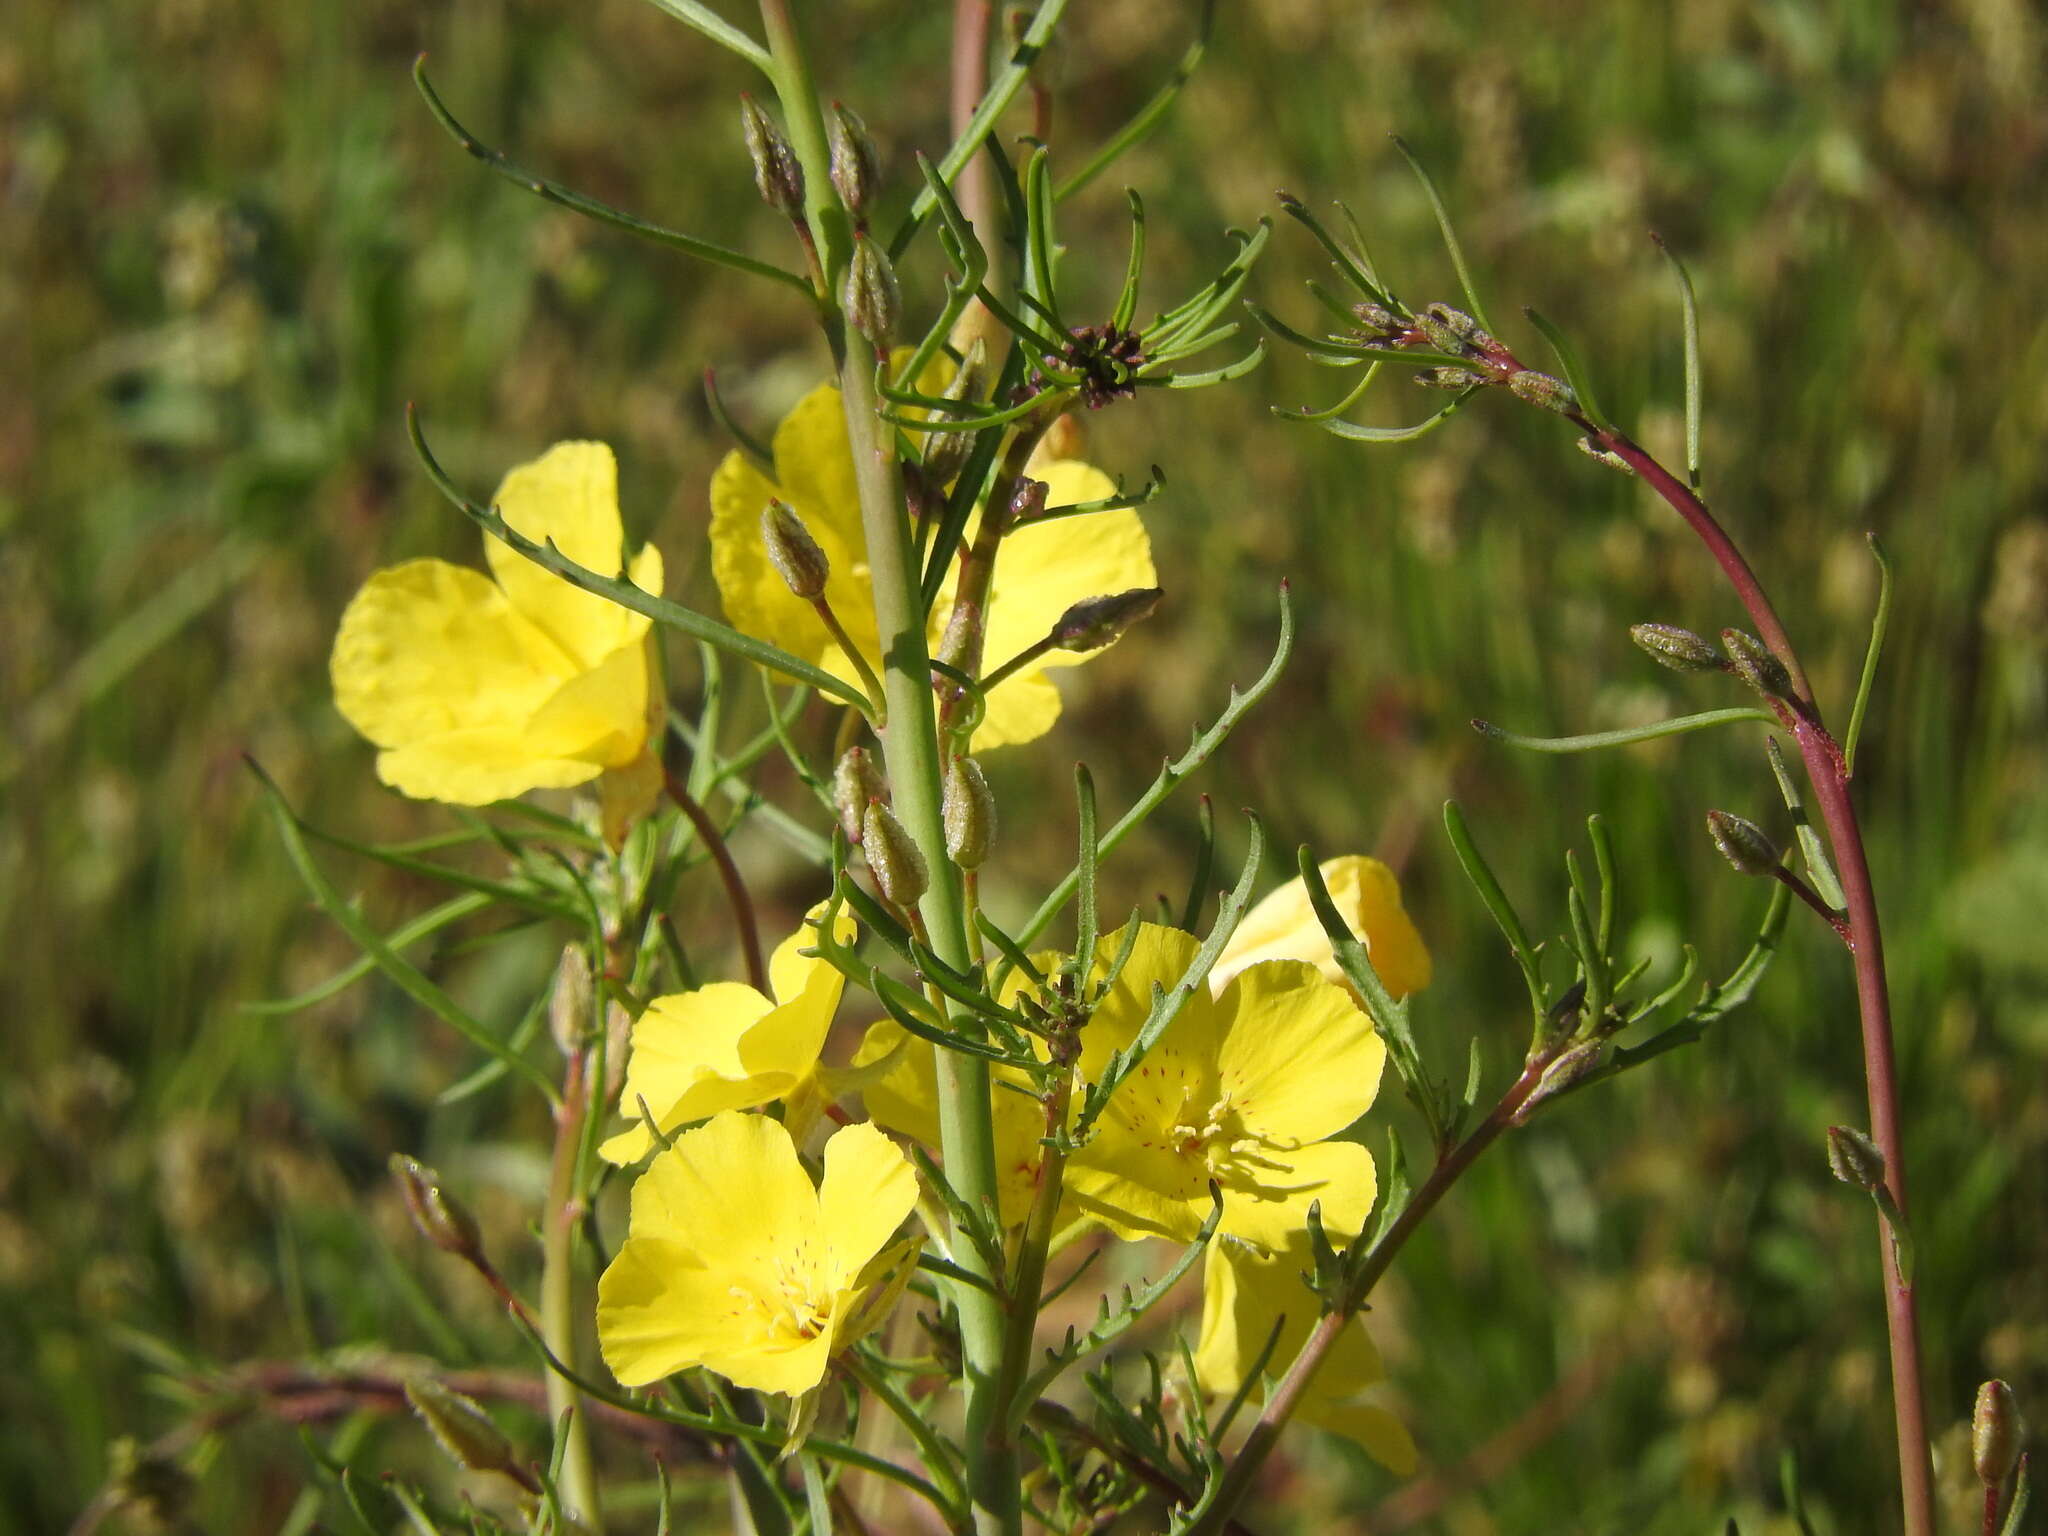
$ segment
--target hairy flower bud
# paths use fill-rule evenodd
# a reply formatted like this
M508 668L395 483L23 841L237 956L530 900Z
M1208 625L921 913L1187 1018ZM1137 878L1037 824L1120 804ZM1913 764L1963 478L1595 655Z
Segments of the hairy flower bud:
M1456 355L1473 355L1491 340L1472 316L1443 303L1432 303L1415 318L1418 326L1436 350Z
M1604 448L1593 437L1586 436L1575 439L1575 445L1580 452L1607 467L1631 476L1635 475L1635 470L1625 459Z
M830 571L828 558L795 511L779 499L770 499L762 514L761 529L768 558L793 595L808 602L823 595Z
M869 750L857 745L847 749L835 765L832 781L832 799L841 826L850 842L857 845L862 841L866 809L870 802L887 800L889 790Z
M1509 376L1509 388L1519 398L1540 408L1565 415L1576 410L1578 404L1575 392L1562 380L1539 371L1524 369Z
M481 1240L477 1223L468 1210L444 1190L437 1172L409 1157L395 1152L387 1163L417 1228L428 1241L443 1251L471 1261L481 1258Z
M851 109L835 101L831 106L827 122L830 154L830 178L857 227L865 227L880 180L880 163L878 151L861 118Z
M551 1037L564 1055L570 1055L580 1049L589 1030L592 978L587 958L581 945L569 944L564 947L555 974L549 997L548 1018Z
M1983 1382L1977 1393L1972 1423L1972 1451L1973 1467L1980 1482L1988 1487L1999 1488L2011 1474L2018 1461L2023 1437L2023 1422L2011 1387L2000 1378Z
M1051 631L1055 649L1083 653L1107 647L1130 628L1151 615L1163 597L1163 589L1154 587L1133 589L1077 602L1064 612Z
M1596 1039L1582 1042L1564 1051L1545 1069L1536 1086L1513 1114L1513 1124L1524 1124L1542 1104L1575 1085L1604 1063L1608 1042Z
M1403 331L1408 327L1388 309L1376 302L1366 301L1352 305L1352 312L1366 329L1384 336L1391 336Z
M1781 853L1773 841L1761 828L1745 819L1721 810L1709 810L1706 818L1710 836L1718 850L1739 873L1750 876L1768 876L1779 866Z
M429 1378L421 1377L406 1381L404 1396L445 1453L463 1470L496 1472L523 1481L528 1475L508 1438L477 1402Z
M943 788L943 816L948 857L963 870L974 870L984 863L996 829L996 807L983 771L971 757L954 757L947 767Z
M887 347L894 335L901 315L900 287L888 256L877 242L857 232L841 295L843 312L854 329L879 350Z
M1647 621L1631 626L1629 633L1635 644L1659 664L1678 672L1694 673L1720 670L1724 666L1721 656L1704 637L1678 626Z
M1493 382L1488 376L1474 370L1460 367L1439 366L1416 369L1411 381L1422 387L1451 391L1456 391L1485 386Z
M905 911L915 906L929 886L929 871L924 856L894 813L878 800L870 801L864 812L862 849L883 896Z
M742 133L753 167L756 184L764 201L795 223L804 221L804 175L800 164L783 133L750 95L741 94Z
M1723 647L1736 674L1761 695L1768 698L1788 697L1791 690L1790 676L1783 662L1755 637L1741 630L1725 629L1719 634Z
M1826 1133L1827 1153L1831 1174L1841 1182L1866 1191L1873 1191L1884 1186L1887 1163L1881 1151L1866 1133L1851 1127L1838 1125L1829 1127Z
M971 602L957 604L951 613L933 658L969 676L979 676L985 643L986 627L981 607ZM957 685L952 679L934 676L934 685L942 689L951 689Z

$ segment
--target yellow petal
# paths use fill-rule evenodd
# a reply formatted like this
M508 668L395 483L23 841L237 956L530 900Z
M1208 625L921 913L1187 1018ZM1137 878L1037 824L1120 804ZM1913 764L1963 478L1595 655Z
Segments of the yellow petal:
M1156 1235L1184 1243L1194 1240L1212 1208L1201 1161L1154 1149L1137 1149L1122 1141L1106 1144L1107 1130L1068 1163L1064 1190L1070 1203L1127 1241Z
M1248 1126L1273 1138L1312 1143L1338 1133L1363 1114L1375 1099L1385 1059L1385 1046L1351 996L1302 961L1274 960L1246 969L1214 1002L1227 1021L1217 1059L1223 1088Z
M822 1250L819 1262L822 1283L836 1291L846 1289L874 1259L916 1205L917 1178L911 1161L889 1138L871 1124L859 1123L841 1127L825 1145L823 1177L817 1193Z
M1126 964L1097 1007L1083 1036L1082 1074L1091 1080L1098 1078L1111 1052L1131 1045L1151 1010L1153 985L1171 990L1199 952L1200 941L1191 934L1164 925L1142 922ZM1214 1056L1224 1020L1208 997L1198 992L1183 1008L1161 1045L1170 1045L1192 1059ZM1121 952L1127 929L1120 929L1098 940L1095 980L1106 978L1111 961Z
M502 592L482 575L435 559L413 561L376 572L350 602L341 620L329 665L338 709L358 731L380 747L394 747L464 731L517 732L577 669L548 637L512 609Z
M601 764L581 759L534 758L531 744L523 729L488 728L451 733L383 751L376 760L379 779L404 796L464 805L486 805L540 788L564 788L588 782L603 771Z
M1285 1247L1265 1250L1226 1238L1213 1242L1204 1257L1203 1312L1195 1359L1196 1373L1208 1392L1224 1396L1235 1391L1281 1324L1262 1373L1273 1378L1282 1375L1322 1314L1321 1304L1304 1279L1314 1264L1305 1233L1297 1232ZM1303 1400L1330 1401L1351 1396L1384 1378L1383 1364L1361 1320L1341 1332Z
M776 428L772 446L776 477L789 504L799 512L813 536L823 544L828 538L865 560L865 546L858 489L840 392L830 384L819 385L799 400ZM827 543L828 554L837 552ZM753 514L758 523L760 508Z
M533 756L575 758L603 767L624 767L643 753L647 740L648 657L645 641L633 640L561 685L535 712L524 731Z
M1061 698L1055 686L1042 670L1028 670L1004 681L986 696L986 713L973 738L973 748L978 752L1038 739L1049 731L1061 713Z
M1354 1142L1322 1141L1273 1158L1278 1168L1242 1171L1225 1183L1222 1232L1267 1249L1284 1247L1305 1232L1310 1204L1320 1205L1321 1218L1333 1241L1345 1241L1362 1228L1376 1198L1376 1170L1370 1151Z
M724 1277L702 1269L693 1250L672 1241L642 1237L628 1240L599 1279L597 1325L601 1353L615 1377L627 1387L644 1386L702 1362L707 1347L715 1347L714 1332L732 1303Z
M1408 1428L1391 1411L1370 1403L1331 1403L1319 1401L1301 1403L1296 1415L1303 1421L1350 1439L1398 1477L1412 1477L1419 1466L1419 1453Z
M1045 636L1068 607L1080 600L1158 585L1148 537L1135 509L1062 518L1021 528L1003 539L992 582L985 653L989 666L998 666ZM1048 464L1038 476L1049 484L1049 506L1106 498L1117 493L1113 480L1093 466L1069 460ZM1093 654L1056 651L1043 658L1044 667L1076 666Z
M1403 907L1398 880L1381 861L1358 854L1325 860L1318 868L1335 904L1353 934L1363 942L1382 982L1397 1000L1427 985L1431 977L1431 959L1420 935ZM1298 877L1270 893L1245 916L1210 976L1212 990L1219 990L1247 966L1268 959L1297 959L1316 965L1332 982L1345 983L1326 935L1316 917L1302 881Z
M508 525L532 541L553 543L570 560L607 575L620 572L626 559L618 504L616 463L608 446L594 442L567 442L554 445L540 458L511 470L499 487L495 503ZM549 634L580 668L592 668L623 645L647 633L648 619L594 594L584 592L523 557L496 539L486 540L486 561L514 608ZM658 588L661 571L658 555L652 562L635 562L632 575L636 585L652 578Z
M852 1061L856 1075L862 1069L887 1066L878 1078L860 1081L863 1104L873 1122L928 1147L938 1146L939 1132L934 1047L912 1037L892 1020L884 1019L869 1027Z
M817 948L818 939L817 926L828 903L819 903L811 908L795 933L777 946L769 961L770 990L778 1004L787 1004L815 988L823 975L838 978L839 974L822 956L806 955L801 951ZM851 914L842 906L834 922L833 937L840 946L850 946L857 936L857 925Z
M655 1145L639 1109L642 1099L663 1132L725 1110L749 1108L771 1101L780 1090L775 1083L761 1083L748 1072L739 1054L742 1037L772 1009L771 1001L748 985L721 982L686 993L660 997L650 1003L633 1026L627 1074L620 1098L620 1111L632 1122L625 1131L600 1144L600 1155L621 1166L638 1160Z

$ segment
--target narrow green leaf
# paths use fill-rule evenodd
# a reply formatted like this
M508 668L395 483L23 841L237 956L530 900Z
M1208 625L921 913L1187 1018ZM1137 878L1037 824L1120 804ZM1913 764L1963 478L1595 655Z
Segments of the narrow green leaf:
M1843 746L1845 778L1853 774L1855 760L1888 626L1893 592L1893 566L1877 535L1866 532L1866 539L1880 572L1879 592L1868 644Z
M1434 215L1458 279L1469 312L1487 330L1493 329L1480 299L1461 246L1444 202L1432 178L1419 159L1398 135L1392 135L1392 142L1409 165L1422 187Z
M1840 912L1846 909L1846 899L1823 840L1812 824L1784 755L1775 737L1767 737L1766 755L1783 800L1791 816L1802 855L1816 893L1833 911Z
M873 709L858 689L815 666L766 643L643 589L625 579L586 568L563 555L551 539L540 545L510 527L495 508L484 507L466 497L443 470L426 443L415 409L408 407L408 428L414 450L434 485L455 506L483 530L529 560L583 590L594 593L669 627L796 680L872 716Z
M1098 933L1097 891L1096 887L1099 857L1096 805L1092 776L1084 764L1077 763L1075 769L1079 838L1078 860L1075 869L1077 897L1075 964L1077 976L1086 978L1092 974Z
M652 4L772 77L774 65L767 50L738 28L727 22L697 0L649 0Z
M1145 253L1146 233L1145 215L1142 200L1134 189L1125 189L1132 220L1132 231L1125 278L1111 316L1111 325L1119 331L1129 327L1135 315Z
M1470 722L1481 734L1513 746L1544 753L1565 754L1638 743L1728 724L1747 722L1778 725L1776 716L1756 708L1734 707L1685 716L1638 727L1566 737L1539 737L1520 734L1480 719Z
M407 962L338 893L320 870L302 836L302 825L275 783L254 759L245 759L262 787L274 825L299 876L318 905L402 992L478 1047L533 1084L552 1104L557 1098L555 1087L536 1065L510 1051L506 1044L461 1009L445 991Z
M1325 423L1343 416L1355 407L1379 376L1382 364L1376 360L1368 366L1355 384L1333 404L1323 409L1272 407L1273 414L1286 420L1309 423Z
M1209 730L1198 733L1187 751L1164 766L1156 779L1129 809L1100 839L1099 855L1105 859L1170 795L1176 786L1220 748L1243 715L1272 689L1292 652L1294 625L1287 583L1280 587L1280 630L1273 655L1262 675L1241 692L1233 687L1226 707ZM1017 935L1017 943L1025 946L1036 940L1074 893L1076 881L1070 872L1047 895Z
M1348 440L1383 444L1412 441L1430 433L1454 415L1476 391L1476 387L1456 395L1442 407L1418 424L1404 427L1376 427L1361 425L1338 419L1324 420L1318 423L1325 431Z
M1298 198L1283 190L1276 195L1282 210L1306 228L1322 247L1346 279L1373 301L1387 307L1393 307L1391 296L1379 283L1369 261L1343 246L1306 207Z
M1198 801L1198 837L1196 857L1188 891L1181 910L1179 926L1190 932L1197 931L1201 913L1208 897L1208 886L1212 875L1216 847L1215 820L1211 798L1205 793Z
M1689 488L1698 495L1701 485L1700 450L1702 414L1702 377L1700 357L1698 309L1695 290L1687 268L1659 234L1653 232L1651 237L1672 267L1680 291L1684 350L1685 420L1686 458Z
M1217 0L1204 0L1195 36L1165 83L1076 172L1059 185L1053 196L1061 202L1083 189L1125 153L1146 138L1157 127L1199 65L1211 39Z
M1592 425L1603 430L1611 430L1612 423L1600 406L1591 385L1590 378L1571 343L1555 326L1533 308L1525 307L1523 312L1530 322L1544 337L1555 353L1568 382L1577 396L1581 412Z
M376 968L376 962L366 954L322 982L290 998L243 1003L238 1011L254 1016L287 1016L330 999ZM476 893L465 893L429 910L393 931L384 941L391 950L401 950L493 904L490 898Z
M1407 1005L1392 996L1371 961L1368 949L1353 933L1333 902L1310 847L1304 843L1297 850L1298 873L1317 919L1332 947L1337 964L1362 998L1367 1013L1387 1045L1405 1090L1428 1123L1433 1137L1440 1135L1441 1120L1435 1094L1424 1070L1420 1052L1409 1023Z
M480 141L455 118L426 79L424 53L414 63L413 78L434 117L465 151L503 178L544 199L601 222L732 270L781 283L814 300L815 296L808 280L781 267L642 219L571 190L528 171L509 160L504 154Z
M1501 885L1477 847L1462 812L1455 801L1446 801L1443 814L1446 828L1463 871L1505 937L1524 978L1532 1007L1540 1019L1545 1003L1538 956Z

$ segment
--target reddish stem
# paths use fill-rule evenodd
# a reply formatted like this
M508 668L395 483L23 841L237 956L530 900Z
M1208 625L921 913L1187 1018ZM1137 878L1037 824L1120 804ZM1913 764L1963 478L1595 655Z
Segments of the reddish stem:
M987 90L990 32L994 0L955 0L950 75L950 117L953 138L963 135ZM956 198L968 222L975 227L985 242L993 240L994 199L991 167L985 156L976 151L967 161L955 183Z
M771 995L769 978L763 954L752 900L743 878L716 823L675 774L663 766L666 791L692 825L719 872L736 925L752 987L765 996Z
M1908 1207L1893 1033L1875 889L1840 750L1826 730L1795 648L1749 563L1700 498L1626 435L1573 418L1598 446L1620 458L1690 525L1722 568L1763 639L1789 672L1797 700L1793 730L1830 840L1846 905L1840 930L1854 960L1872 1138L1885 1157L1885 1182L1903 1223ZM1880 1220L1879 1233L1891 1361L1904 1528L1908 1536L1932 1536L1935 1530L1928 1439L1922 1390L1915 1294L1898 1271L1893 1245Z

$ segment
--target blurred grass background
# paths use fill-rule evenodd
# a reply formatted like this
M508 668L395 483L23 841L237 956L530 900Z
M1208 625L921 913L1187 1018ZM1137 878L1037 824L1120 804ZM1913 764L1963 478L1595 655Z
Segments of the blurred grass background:
M668 551L672 588L713 604L701 543L707 475L726 446L700 402L703 367L763 427L823 366L799 313L781 300L528 199L463 157L429 120L405 73L421 47L457 115L526 164L655 219L780 258L781 233L751 190L734 120L745 70L645 5L17 1L0 50L0 572L0 906L10 1067L0 1091L0 1532L61 1529L106 1477L112 1441L167 1431L187 1365L380 1341L460 1359L517 1358L486 1307L412 1242L381 1178L390 1149L440 1156L513 1244L540 1177L534 1116L490 1095L430 1115L432 1096L475 1063L387 988L367 983L292 1019L243 1012L346 964L346 942L307 907L237 759L253 752L320 824L363 838L430 834L445 813L389 797L327 698L324 657L341 604L374 566L429 551L472 562L476 543L411 467L400 411L418 399L446 459L474 487L562 436L602 436L618 448L629 523ZM1225 0L1215 49L1166 128L1072 207L1075 283L1109 293L1122 268L1121 182L1148 195L1155 301L1170 302L1284 186L1313 203L1349 199L1408 298L1456 297L1426 209L1384 135L1399 130L1443 179L1497 320L1531 302L1573 332L1625 426L1674 459L1681 397L1676 310L1650 227L1689 259L1704 301L1706 490L1763 570L1840 721L1876 587L1861 534L1878 530L1899 564L1899 599L1859 780L1890 937L1917 1207L1931 1405L1956 1530L1968 1521L1963 1419L1976 1380L2002 1373L2042 1419L2048 1363L2048 816L2041 801L2048 688L2047 362L2042 19L2026 0L1403 3ZM1279 576L1293 575L1303 630L1292 672L1198 787L1269 815L1278 848L1375 849L1399 865L1439 967L1418 1017L1450 1065L1475 1033L1498 1083L1519 1051L1517 983L1437 828L1453 793L1529 915L1561 920L1561 852L1599 809L1625 853L1632 946L1669 960L1683 934L1725 970L1760 897L1718 863L1699 828L1711 804L1784 828L1754 742L1702 737L1598 759L1529 759L1479 741L1468 716L1550 733L1607 727L1731 700L1650 666L1624 632L1650 617L1712 632L1740 615L1675 520L1533 413L1486 404L1420 444L1366 451L1263 411L1327 399L1332 376L1282 357L1238 387L1121 407L1091 419L1091 455L1116 471L1166 465L1172 491L1148 512L1170 607L1082 680L1054 739L998 764L1020 898L1070 837L1066 765L1084 751L1116 806L1264 659ZM1887 1376L1869 1212L1825 1176L1822 1128L1864 1121L1848 967L1828 937L1801 922L1757 1001L1709 1041L1548 1117L1475 1175L1396 1268L1374 1320L1427 1464L1409 1488L1305 1436L1282 1494L1299 1529L1382 1531L1788 1532L1779 1461L1794 1450L1817 1532L1892 1528ZM943 145L945 32L939 6L870 0L812 9L825 90L862 109L904 177L911 149ZM1149 95L1189 36L1191 6L1100 0L1054 58L1055 142L1074 157ZM195 1529L312 1529L295 1436L254 1423L204 1453ZM559 934L431 956L476 1008L516 1017ZM1120 900L1185 886L1192 800L1122 857ZM1298 320L1310 242L1285 228L1253 289ZM434 899L417 884L330 860L387 927ZM1433 399L1390 382L1371 420L1418 416Z

